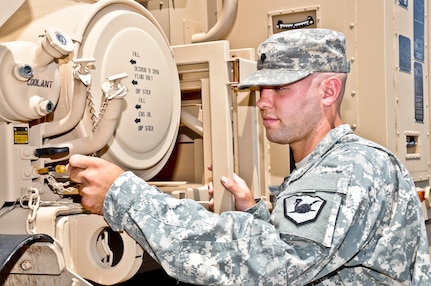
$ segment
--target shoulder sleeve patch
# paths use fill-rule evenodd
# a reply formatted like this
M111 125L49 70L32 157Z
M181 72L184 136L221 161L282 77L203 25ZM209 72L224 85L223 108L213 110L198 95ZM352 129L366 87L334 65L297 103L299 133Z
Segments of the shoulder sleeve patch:
M294 195L284 198L284 216L298 226L304 224L316 221L327 201L318 196L306 195Z

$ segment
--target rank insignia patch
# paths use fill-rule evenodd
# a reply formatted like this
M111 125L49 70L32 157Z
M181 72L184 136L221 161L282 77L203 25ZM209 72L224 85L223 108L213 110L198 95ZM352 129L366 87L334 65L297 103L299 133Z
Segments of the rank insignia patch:
M285 217L297 225L301 225L315 221L319 216L321 211L326 203L327 201L317 196L303 195L298 196L294 195L284 199L284 213Z

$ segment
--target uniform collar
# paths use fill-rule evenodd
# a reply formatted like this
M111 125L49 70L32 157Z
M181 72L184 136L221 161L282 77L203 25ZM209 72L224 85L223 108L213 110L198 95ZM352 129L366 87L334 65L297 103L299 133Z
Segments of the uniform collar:
M283 190L285 185L290 183L298 179L304 175L311 167L315 165L323 159L328 152L334 148L337 143L346 135L353 134L353 130L351 128L349 124L344 124L330 130L327 135L323 138L310 154L306 156L303 160L296 165L296 167L288 177L286 177L284 181L280 187L279 191Z

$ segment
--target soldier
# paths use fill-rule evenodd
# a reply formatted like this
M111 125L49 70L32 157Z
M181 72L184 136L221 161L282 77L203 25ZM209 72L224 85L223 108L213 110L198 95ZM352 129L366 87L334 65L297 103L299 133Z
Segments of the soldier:
M350 64L346 57L344 34L329 29L299 29L275 34L259 46L257 71L239 85L240 89L248 88L260 90L260 98L257 105L260 110L268 139L273 142L291 145L296 169L273 191L276 199L274 210L270 213L262 201L256 202L244 181L236 175L232 181L223 176L220 181L234 196L237 210L218 214L208 211L193 200L178 200L162 192L131 173L101 159L75 155L70 158L69 165L70 178L81 183L82 204L90 211L103 215L114 231L126 231L149 253L159 262L168 274L183 282L208 285L431 285L429 249L422 212L414 184L406 169L394 155L383 147L355 135L349 125L343 123L339 113Z

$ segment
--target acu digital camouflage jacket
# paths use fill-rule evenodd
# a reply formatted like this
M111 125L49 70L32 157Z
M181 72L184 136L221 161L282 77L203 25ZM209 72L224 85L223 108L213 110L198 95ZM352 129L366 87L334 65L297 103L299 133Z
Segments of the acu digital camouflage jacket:
M431 285L429 251L422 212L414 184L407 171L392 153L378 145L354 135L349 125L343 125L332 130L306 159L275 190L276 201L274 209L270 215L264 203L260 202L246 212L233 211L216 214L208 211L195 201L186 199L178 200L150 185L130 172L126 172L115 181L105 198L104 217L115 231L126 231L162 265L167 273L181 281L202 285L417 285Z

